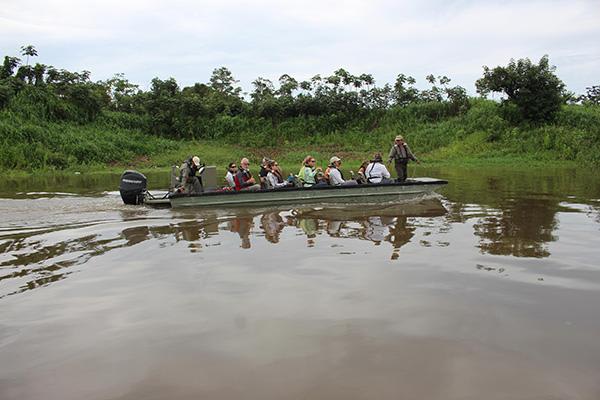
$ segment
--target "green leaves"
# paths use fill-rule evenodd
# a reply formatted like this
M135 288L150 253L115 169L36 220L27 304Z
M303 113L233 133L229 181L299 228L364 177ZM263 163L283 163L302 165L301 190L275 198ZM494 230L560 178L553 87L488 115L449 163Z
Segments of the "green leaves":
M225 67L221 67L214 70L210 79L210 86L218 92L224 95L229 96L239 97L241 90L240 86L235 86L239 81L234 79L232 73Z
M502 100L507 110L506 117L514 122L525 121L537 122L552 121L566 99L565 85L554 73L555 67L549 65L548 56L543 56L537 65L527 58L516 60L511 59L507 67L499 66L491 69L484 65L484 76L475 82L478 93L485 97L491 92L505 93L506 98Z

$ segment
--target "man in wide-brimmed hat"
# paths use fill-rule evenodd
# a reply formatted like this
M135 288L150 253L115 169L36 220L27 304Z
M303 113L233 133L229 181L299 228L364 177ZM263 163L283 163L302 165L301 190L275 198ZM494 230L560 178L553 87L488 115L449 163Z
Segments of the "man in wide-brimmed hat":
M393 159L395 163L395 168L398 176L397 181L402 182L407 179L407 165L410 160L420 163L419 161L413 154L409 148L402 135L398 135L395 139L395 142L390 151L388 158L388 165Z

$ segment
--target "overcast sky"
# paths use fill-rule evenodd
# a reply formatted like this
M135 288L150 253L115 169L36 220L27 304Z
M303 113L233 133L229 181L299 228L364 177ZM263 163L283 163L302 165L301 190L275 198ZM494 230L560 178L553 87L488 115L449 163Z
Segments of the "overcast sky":
M474 94L474 81L482 75L482 66L506 65L510 58L528 57L537 62L546 53L559 76L575 93L584 93L586 86L600 85L600 0L493 1L446 0L396 1L262 0L152 1L0 0L0 55L18 55L20 46L33 44L39 52L38 62L70 70L91 70L93 80L105 79L121 71L129 80L147 88L152 77L174 77L183 86L199 82L207 82L213 69L220 66L228 66L245 90L250 90L252 81L259 76L275 80L285 72L302 81L316 74L328 75L341 66L353 74L372 73L378 85L394 81L398 73L414 76L421 88L426 86L424 78L427 74L445 75Z

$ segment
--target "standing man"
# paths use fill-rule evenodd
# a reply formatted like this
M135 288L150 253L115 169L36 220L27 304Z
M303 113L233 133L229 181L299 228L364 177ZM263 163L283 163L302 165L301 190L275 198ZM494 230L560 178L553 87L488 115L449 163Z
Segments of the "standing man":
M413 154L404 140L403 136L399 135L395 137L395 143L391 149L388 158L388 165L393 159L395 162L395 168L398 176L397 181L400 182L404 182L407 178L407 165L410 160L420 163L419 161Z
M237 191L244 190L249 190L251 191L260 190L261 188L260 184L257 184L249 169L250 164L248 158L242 158L239 170L234 178L235 183L235 187Z

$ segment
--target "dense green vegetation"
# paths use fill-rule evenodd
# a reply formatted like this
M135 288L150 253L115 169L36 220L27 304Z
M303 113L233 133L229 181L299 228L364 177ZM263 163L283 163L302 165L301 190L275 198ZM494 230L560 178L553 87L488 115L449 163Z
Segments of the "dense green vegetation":
M0 170L76 169L81 170L92 167L134 165L138 167L167 166L196 151L207 162L222 165L245 154L253 156L270 155L291 166L296 165L308 151L323 160L335 153L356 163L377 151L387 151L393 136L403 133L414 150L426 160L498 159L503 160L568 160L600 164L600 111L598 86L590 87L586 95L578 97L568 93L545 56L537 65L526 59L509 63L508 67L484 68L484 76L476 83L479 93L501 92L506 98L500 102L468 97L464 88L450 85L450 78L428 76L429 89L417 90L414 78L399 74L394 85L376 86L373 77L367 74L353 75L341 68L330 75L299 82L289 75L282 75L277 85L265 78L256 78L253 92L244 97L230 71L225 68L216 68L208 82L180 88L174 79L153 79L149 91L142 91L119 73L107 81L91 82L89 71L71 72L40 64L29 65L30 58L38 55L34 47L22 48L26 63L15 57L5 57L0 73Z

